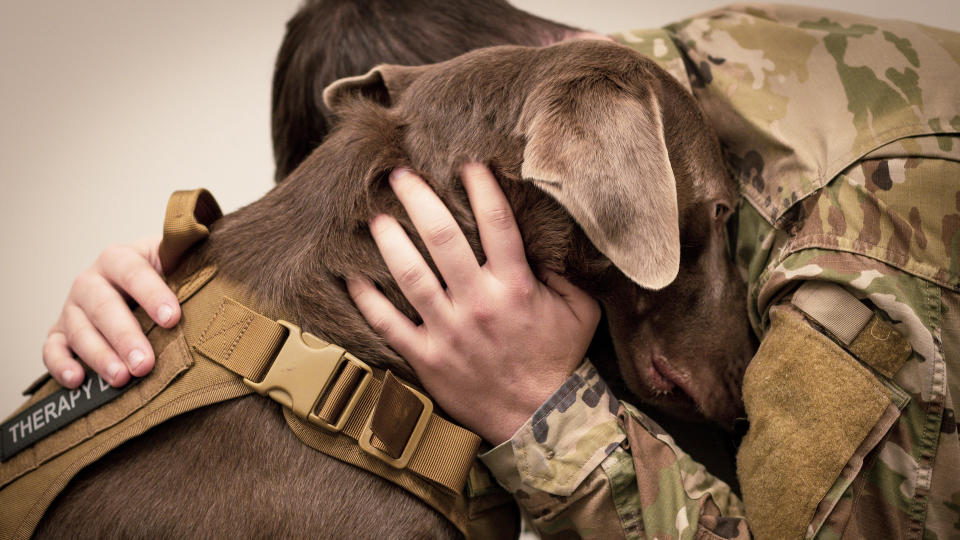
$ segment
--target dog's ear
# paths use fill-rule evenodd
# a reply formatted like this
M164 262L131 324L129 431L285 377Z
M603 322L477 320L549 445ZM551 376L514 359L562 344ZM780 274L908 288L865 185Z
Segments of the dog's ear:
M325 104L330 110L335 111L348 99L360 97L374 101L386 107L390 107L404 90L424 71L424 66L405 66L384 64L375 67L363 75L344 78L335 81L325 88L322 96Z
M609 78L576 81L561 88L545 85L533 93L524 105L521 122L526 141L521 172L523 178L534 183L558 200L578 223L595 246L634 282L648 289L661 289L673 281L679 271L680 249L676 185L665 142L662 118L654 90L647 85L627 91Z

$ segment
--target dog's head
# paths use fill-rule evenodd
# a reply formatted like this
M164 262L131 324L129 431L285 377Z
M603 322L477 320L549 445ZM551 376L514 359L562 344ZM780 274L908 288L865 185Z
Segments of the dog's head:
M737 202L736 186L722 165L719 144L692 97L660 67L632 51L606 42L578 41L543 48L497 47L476 51L443 63L419 67L379 66L363 76L340 80L324 90L325 103L349 126L377 123L381 144L392 147L381 164L366 168L374 200L387 201L384 175L391 166L408 165L431 183L475 241L475 227L457 178L459 165L470 159L490 163L513 205L533 265L558 270L602 301L624 379L636 396L677 414L699 412L727 424L741 413L740 381L753 347L745 313L745 288L727 252L724 224ZM372 210L399 212L385 201Z

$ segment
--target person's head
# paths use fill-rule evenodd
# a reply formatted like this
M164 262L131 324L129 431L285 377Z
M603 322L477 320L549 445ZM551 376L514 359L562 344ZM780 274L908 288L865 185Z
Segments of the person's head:
M503 0L308 0L287 25L287 31L277 58L273 82L272 115L272 133L276 166L275 181L283 180L322 141L334 117L322 102L322 90L336 79L362 74L379 64L421 65L444 61L478 48L504 44L537 46L546 45L580 35L582 31L538 17L515 8Z

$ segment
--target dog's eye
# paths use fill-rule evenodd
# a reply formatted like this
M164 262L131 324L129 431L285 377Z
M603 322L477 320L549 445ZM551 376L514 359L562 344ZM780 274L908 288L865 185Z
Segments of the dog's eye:
M725 221L730 214L731 208L725 204L721 202L714 203L714 210L713 214L715 220L720 221Z
M738 228L739 221L738 221L737 216L732 216L726 223L724 228L725 232L724 238L728 255L735 264L737 263L736 258L736 252Z

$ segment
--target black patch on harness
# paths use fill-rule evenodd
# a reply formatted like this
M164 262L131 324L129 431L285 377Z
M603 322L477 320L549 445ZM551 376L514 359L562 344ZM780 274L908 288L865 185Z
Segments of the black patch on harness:
M139 379L133 379L123 388L114 388L98 375L89 371L86 378L81 386L73 390L64 388L44 398L10 420L0 425L0 461L5 461L21 451L91 411L111 401L133 386Z

